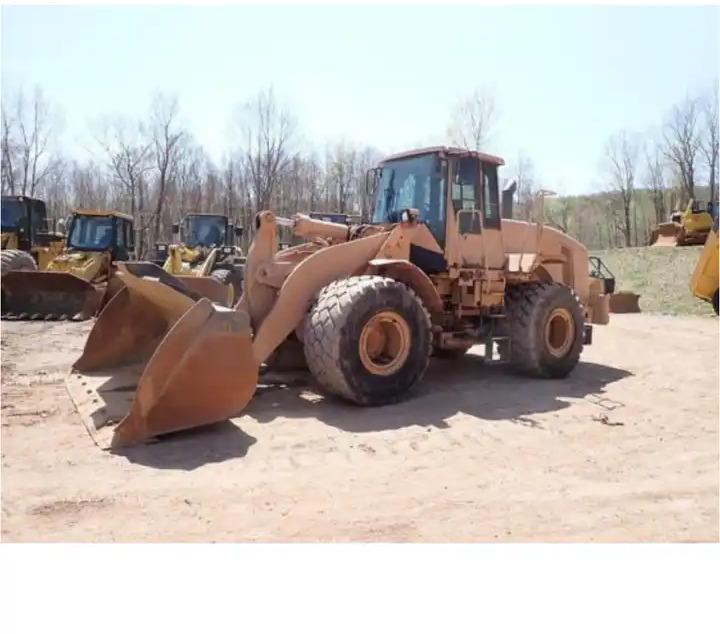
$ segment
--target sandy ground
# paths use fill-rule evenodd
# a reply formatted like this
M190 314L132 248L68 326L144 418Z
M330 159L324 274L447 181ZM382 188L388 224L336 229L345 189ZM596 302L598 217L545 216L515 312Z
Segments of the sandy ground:
M91 324L2 322L2 540L9 541L718 541L718 325L716 318L615 315L610 326L595 328L595 340L570 378L563 381L525 380L507 374L500 366L485 367L474 353L459 361L434 360L421 388L404 403L382 409L362 409L319 394L306 374L293 384L258 393L242 417L113 455L94 446L65 392L63 377L80 349Z

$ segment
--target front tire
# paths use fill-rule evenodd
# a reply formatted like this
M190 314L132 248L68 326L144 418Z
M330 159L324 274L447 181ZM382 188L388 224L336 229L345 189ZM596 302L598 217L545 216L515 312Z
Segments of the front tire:
M577 365L583 347L584 333L584 311L576 295L566 286L555 283L528 283L510 287L506 296L506 309L510 334L510 364L514 370L526 375L548 378L564 378Z
M431 329L429 316L418 296L407 286L395 280L378 276L357 276L333 282L322 290L306 318L304 328L304 350L309 369L317 381L325 390L360 405L381 405L398 401L421 380L428 365L431 348Z
M18 250L10 249L8 250L3 250L0 256L0 277L9 271L24 270L38 270L38 266L33 258L29 253Z
M720 311L719 310L719 301L720 303L719 291L717 288L715 292L713 295L712 303L715 314L718 315Z

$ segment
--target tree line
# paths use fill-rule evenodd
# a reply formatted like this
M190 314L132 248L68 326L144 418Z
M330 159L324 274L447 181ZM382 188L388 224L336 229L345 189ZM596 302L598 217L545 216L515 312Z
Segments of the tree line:
M321 151L302 147L300 123L269 87L238 106L233 116L236 139L222 160L216 163L181 122L178 99L158 93L141 121L119 116L102 118L93 126L89 160L83 162L63 155L53 143L60 131L57 113L38 87L29 98L20 92L2 101L2 193L43 198L54 216L67 216L74 208L106 208L130 212L135 220L141 258L157 240L170 240L170 227L189 212L222 213L239 225L250 228L255 212L269 207L284 216L303 211L351 213L363 221L369 219L371 203L365 189L365 174L383 155L377 148L343 142L331 143ZM672 209L684 206L689 199L718 199L718 83L707 94L683 99L666 114L660 131L652 134L621 130L610 137L599 160L607 189L594 195L555 198L546 205L546 221L576 237L592 248L644 245L654 224L667 220ZM488 152L499 111L492 91L480 87L458 101L450 113L445 139L455 145ZM510 161L510 173L517 184L518 215L528 214L537 184L533 161L524 151ZM251 235L247 231L242 241L246 247Z

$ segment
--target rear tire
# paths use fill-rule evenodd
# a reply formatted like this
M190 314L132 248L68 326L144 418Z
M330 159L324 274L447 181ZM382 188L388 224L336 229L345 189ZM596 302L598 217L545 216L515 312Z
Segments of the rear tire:
M18 250L3 250L0 255L0 277L9 271L20 270L37 270L38 268L36 263L32 256L26 252Z
M573 291L564 285L553 283L529 283L510 287L506 295L506 310L510 335L510 364L514 370L527 375L548 378L564 378L578 363L583 346L584 336L584 310Z
M396 402L420 381L428 365L431 348L430 318L421 301L409 287L395 280L378 276L358 276L332 282L322 290L306 318L304 326L304 350L309 369L320 385L329 392L361 405L379 405Z

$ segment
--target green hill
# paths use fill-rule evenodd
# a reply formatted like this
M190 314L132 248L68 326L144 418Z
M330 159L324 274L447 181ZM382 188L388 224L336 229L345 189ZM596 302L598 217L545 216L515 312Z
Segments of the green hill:
M643 312L652 312L676 315L684 314L703 315L715 315L711 305L694 297L689 288L690 278L701 252L702 246L689 246L685 247L642 247L592 251L592 255L600 256L616 277L616 289L635 292L640 295L640 307Z

